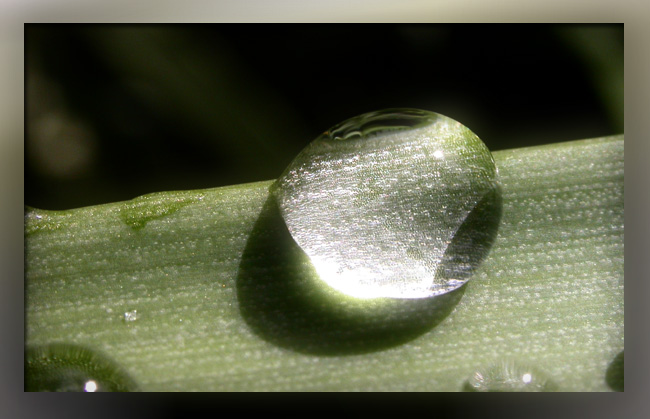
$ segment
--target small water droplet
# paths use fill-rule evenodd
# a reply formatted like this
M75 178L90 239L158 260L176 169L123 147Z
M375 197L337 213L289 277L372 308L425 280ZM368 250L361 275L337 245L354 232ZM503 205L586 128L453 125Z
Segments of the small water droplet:
M62 344L59 343L27 348L25 352L25 391L34 392L114 392L137 391L137 387L134 381L114 362L107 357L97 352L78 345Z
M138 318L137 310L131 310L133 311L128 311L124 313L124 321L127 322L133 322L137 320Z
M328 130L307 146L293 161L273 186L272 190L283 218L294 240L308 256L322 280L338 291L357 298L424 298L449 292L465 284L489 250L496 235L501 212L501 200L494 160L484 143L465 126L447 117L432 112L410 109L392 109L365 114L348 120Z
M542 373L537 369L527 365L519 364L513 361L503 361L493 365L488 368L475 371L464 386L464 391L487 392L544 392L557 390L557 386Z
M606 381L608 385L612 390L620 392L624 392L624 351L621 351L613 360L608 367L606 374Z

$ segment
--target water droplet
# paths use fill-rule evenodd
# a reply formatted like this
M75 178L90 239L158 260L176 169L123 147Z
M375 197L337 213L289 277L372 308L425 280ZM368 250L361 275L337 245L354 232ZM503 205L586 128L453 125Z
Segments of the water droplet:
M124 321L127 322L133 322L137 320L138 319L137 310L131 310L133 311L128 311L124 313Z
M36 392L113 392L136 391L137 387L134 381L115 363L107 357L97 352L78 345L62 344L52 344L29 348L25 352L25 391Z
M464 386L464 391L487 392L544 392L557 390L557 386L551 381L541 372L537 369L526 365L522 365L512 361L503 361L488 368L474 372Z
M308 256L322 280L338 291L357 298L422 298L443 294L458 288L466 282L489 250L496 235L501 212L501 203L496 168L491 154L483 142L465 126L447 117L430 112L410 109L392 109L365 114L348 120L328 130L311 143L298 155L273 186L272 191L291 236Z
M98 389L97 383L93 380L90 380L86 382L84 386L84 391L87 392L96 392Z
M622 392L624 391L624 351L621 351L614 359L610 364L607 370L606 375L606 381L608 385L612 390Z

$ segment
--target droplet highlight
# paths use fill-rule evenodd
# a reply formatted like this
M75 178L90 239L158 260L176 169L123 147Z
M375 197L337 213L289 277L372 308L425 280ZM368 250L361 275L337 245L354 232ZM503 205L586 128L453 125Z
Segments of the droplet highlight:
M464 388L465 391L479 392L545 392L557 390L557 385L545 376L546 375L534 367L517 363L513 361L502 361L488 368L475 371L465 383Z
M501 198L495 163L485 144L465 126L443 115L415 109L389 109L352 118L326 131L306 147L294 160L273 185L272 190L282 217L293 239L307 255L322 280L336 290L357 298L424 298L447 293L465 284L488 252L496 236L501 214Z
M30 392L120 392L137 391L137 385L122 368L106 356L82 346L58 343L27 348L25 352L25 391Z

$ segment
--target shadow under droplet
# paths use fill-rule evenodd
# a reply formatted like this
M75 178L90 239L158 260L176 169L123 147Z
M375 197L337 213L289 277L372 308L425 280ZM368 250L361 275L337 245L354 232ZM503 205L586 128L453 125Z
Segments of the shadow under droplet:
M606 382L609 387L613 390L619 392L624 392L624 351L621 351L613 360L608 367L606 374Z
M137 385L121 367L105 355L82 346L62 343L51 344L26 348L24 361L25 375L25 392L123 392L138 391Z
M264 206L250 236L241 260L237 282L237 295L242 316L254 332L262 338L279 346L304 353L327 355L359 354L381 350L407 342L430 330L448 316L464 293L464 286L444 295L421 299L355 299L332 289L319 279L307 256L292 238L282 218L274 197L270 196Z

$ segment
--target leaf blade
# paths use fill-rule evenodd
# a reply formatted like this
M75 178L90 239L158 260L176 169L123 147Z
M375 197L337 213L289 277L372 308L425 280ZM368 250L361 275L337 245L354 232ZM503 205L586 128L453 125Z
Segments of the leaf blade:
M43 344L55 341L87 345L102 350L123 366L144 390L286 391L333 390L458 391L473 371L506 358L516 358L546 372L562 391L607 391L605 376L607 366L623 348L623 136L493 152L503 186L503 218L496 244L452 313L439 325L410 342L386 350L355 356L317 356L280 348L253 333L240 314L236 283L242 253L267 198L271 181L205 190L152 194L131 201L65 211L28 210L26 214L26 344ZM123 322L123 313L137 308L138 321Z

